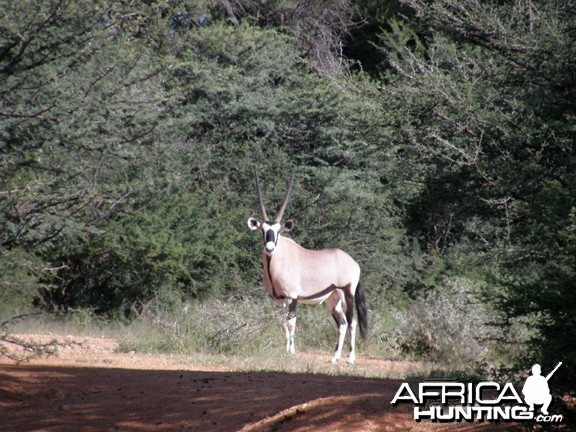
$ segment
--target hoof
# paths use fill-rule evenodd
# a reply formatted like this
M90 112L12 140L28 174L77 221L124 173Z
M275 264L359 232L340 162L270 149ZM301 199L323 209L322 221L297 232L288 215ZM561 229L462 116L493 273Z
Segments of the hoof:
M330 359L329 362L329 363L336 364L338 362L339 358L335 357L334 357Z
M349 358L346 363L349 365L354 365L355 363L355 359L351 358Z

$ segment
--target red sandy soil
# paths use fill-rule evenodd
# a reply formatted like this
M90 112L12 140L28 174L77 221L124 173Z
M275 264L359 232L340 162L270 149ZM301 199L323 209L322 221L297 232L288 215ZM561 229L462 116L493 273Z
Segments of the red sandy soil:
M417 423L412 418L412 406L407 404L392 406L390 402L403 381L345 376L256 372L237 372L221 367L196 367L183 361L179 362L166 356L141 355L117 352L117 341L102 338L68 337L69 345L60 349L57 356L17 365L0 357L0 431L20 432L29 431L132 431L315 431L343 432L371 431L501 431L511 427L505 423ZM47 337L33 336L36 340Z

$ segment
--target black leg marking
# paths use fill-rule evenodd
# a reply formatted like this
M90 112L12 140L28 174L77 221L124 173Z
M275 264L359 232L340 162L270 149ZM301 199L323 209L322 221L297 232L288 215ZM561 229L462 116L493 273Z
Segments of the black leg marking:
M332 314L332 316L335 322L337 327L339 327L340 323L339 318L334 314Z
M351 323L354 316L354 297L350 295L346 294L345 296L346 306L346 317L348 321L348 323Z
M333 310L332 315L338 328L343 325L346 325L348 322L345 315L344 314L340 314Z
M292 299L290 303L289 302L289 306L287 318L289 320L295 318L296 318L298 303L296 299Z

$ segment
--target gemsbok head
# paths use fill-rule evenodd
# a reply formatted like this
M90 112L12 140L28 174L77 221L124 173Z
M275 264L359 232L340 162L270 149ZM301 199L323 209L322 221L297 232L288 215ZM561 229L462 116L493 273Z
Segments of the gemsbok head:
M279 211L272 220L268 217L264 203L259 179L256 174L256 186L262 222L250 217L247 222L249 229L261 232L263 243L262 261L264 273L263 280L264 286L270 296L279 306L288 305L288 311L283 325L286 337L286 351L291 354L295 354L294 336L298 303L318 304L325 303L335 320L338 328L338 344L330 362L335 363L341 356L347 329L350 329L350 353L347 361L352 365L355 361L355 340L357 320L353 313L356 305L361 336L367 338L367 307L364 290L360 282L360 268L357 262L345 252L339 249L310 250L303 247L290 238L282 236L283 232L291 231L294 227L294 223L290 218L283 224L282 219L292 191L294 175L291 180Z

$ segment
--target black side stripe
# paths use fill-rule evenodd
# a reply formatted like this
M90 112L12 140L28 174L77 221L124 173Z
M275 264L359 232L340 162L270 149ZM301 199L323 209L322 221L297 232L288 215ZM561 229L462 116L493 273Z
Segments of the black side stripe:
M272 286L272 290L273 298L276 299L283 299L286 297L280 297L276 294L274 285L272 281L270 269L270 265L272 257L268 255L266 255L267 267L267 271L270 284Z
M334 291L339 288L333 285L321 291L320 292L307 297L301 297L303 296L298 297L299 300L303 300L305 301L310 300L314 300L322 297L333 291Z

